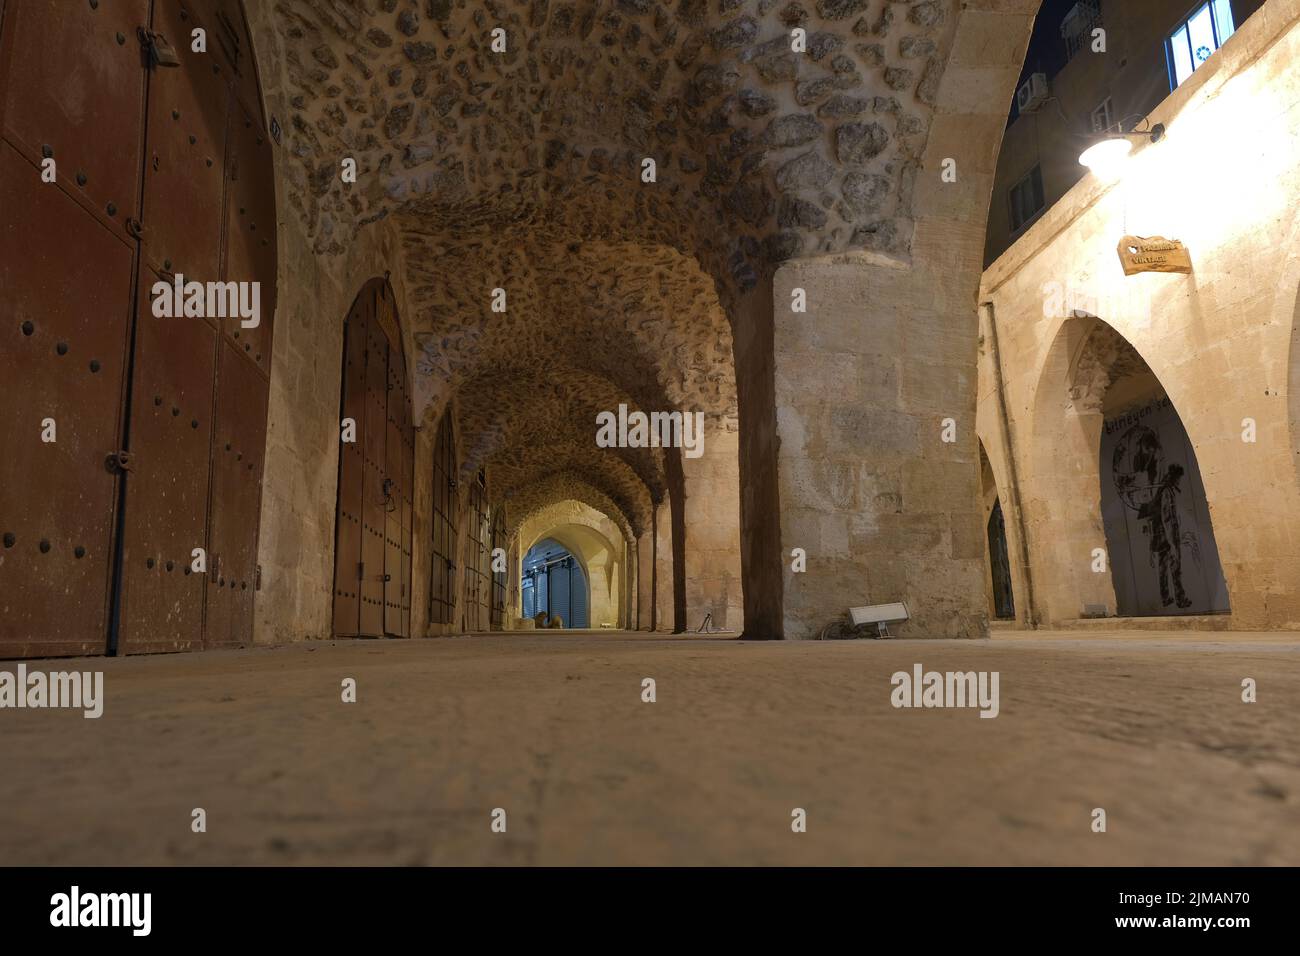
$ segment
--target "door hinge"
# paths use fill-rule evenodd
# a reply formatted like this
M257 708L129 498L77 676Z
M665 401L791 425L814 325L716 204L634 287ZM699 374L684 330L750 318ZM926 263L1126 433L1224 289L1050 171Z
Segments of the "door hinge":
M162 34L147 30L143 27L138 27L137 34L139 39L148 56L148 67L167 67L172 68L181 66L178 54Z
M133 455L125 451L115 451L110 453L106 456L105 465L107 471L114 474L123 474L132 470L134 461Z
M261 591L262 573L262 569L260 564L255 566L255 591Z

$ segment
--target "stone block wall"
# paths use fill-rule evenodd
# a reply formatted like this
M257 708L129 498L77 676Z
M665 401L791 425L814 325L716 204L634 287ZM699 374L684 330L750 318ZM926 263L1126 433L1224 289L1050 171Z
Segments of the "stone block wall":
M978 636L984 621L973 372L962 364L963 354L974 351L975 333L935 306L934 288L945 279L870 253L791 263L777 274L774 301L790 303L793 289L804 289L809 298L807 314L776 310L776 383L780 437L781 525L785 580L785 635L794 638L817 637L822 627L855 605L906 602L914 619L903 632L910 636ZM794 571L793 548L807 553L807 571ZM945 420L950 420L951 443L944 440Z
M706 428L703 455L698 458L683 457L685 511L686 623L689 630L697 630L707 614L711 614L713 628L743 631L743 603L741 589L740 525L740 494L737 460L739 443L735 421L725 421Z

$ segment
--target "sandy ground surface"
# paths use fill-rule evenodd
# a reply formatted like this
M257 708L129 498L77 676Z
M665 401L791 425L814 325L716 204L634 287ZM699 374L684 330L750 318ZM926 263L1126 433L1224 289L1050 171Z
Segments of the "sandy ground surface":
M1035 634L977 642L877 641L772 644L605 634L498 635L423 641L343 642L160 657L33 662L42 670L103 669L107 699L103 718L86 721L79 711L0 710L0 864L1300 864L1300 634ZM889 675L917 663L934 670L998 670L1001 716L981 720L976 710L893 709ZM1258 703L1241 702L1242 678L1258 681ZM357 680L358 703L341 702L341 680ZM207 810L207 833L190 832L194 807ZM1091 811L1107 810L1107 833L1091 832ZM656 680L657 702L641 702L642 678ZM807 833L790 831L795 807L807 812ZM507 833L491 832L491 813L506 809Z

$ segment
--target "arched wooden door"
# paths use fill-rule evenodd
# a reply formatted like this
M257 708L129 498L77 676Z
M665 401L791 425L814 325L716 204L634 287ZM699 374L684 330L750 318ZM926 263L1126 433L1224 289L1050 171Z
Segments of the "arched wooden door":
M0 656L170 651L250 642L259 572L256 562L276 280L276 224L272 159L249 35L239 0L121 0L91 4L42 1L0 3L0 372L6 396L0 422L0 588L8 612L0 617ZM186 309L173 316L158 316L159 289L186 289Z
M410 633L414 436L404 351L391 287L382 278L368 281L354 301L345 324L336 533L334 600L334 633L340 636L409 637Z

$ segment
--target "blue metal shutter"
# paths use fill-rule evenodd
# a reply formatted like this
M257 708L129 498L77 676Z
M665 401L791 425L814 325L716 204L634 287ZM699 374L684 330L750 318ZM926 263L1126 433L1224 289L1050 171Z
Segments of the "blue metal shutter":
M572 617L571 621L565 620L568 626L576 628L585 628L590 627L588 600L588 587L585 574L581 566L574 560L570 576L570 605Z
M550 572L550 613L552 617L558 615L562 620L565 627L572 626L570 620L570 584L571 574L569 568L560 563L551 567Z

